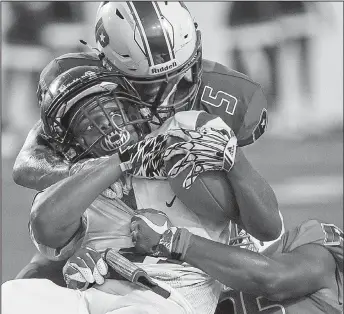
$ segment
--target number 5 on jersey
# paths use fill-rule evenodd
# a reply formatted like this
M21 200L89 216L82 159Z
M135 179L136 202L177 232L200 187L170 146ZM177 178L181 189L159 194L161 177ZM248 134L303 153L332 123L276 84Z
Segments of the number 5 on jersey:
M215 92L212 87L208 86L205 86L202 94L201 101L202 101L214 107L217 107L226 106L226 113L231 114L229 115L234 115L235 110L237 103L237 98L225 92L221 91L219 91Z

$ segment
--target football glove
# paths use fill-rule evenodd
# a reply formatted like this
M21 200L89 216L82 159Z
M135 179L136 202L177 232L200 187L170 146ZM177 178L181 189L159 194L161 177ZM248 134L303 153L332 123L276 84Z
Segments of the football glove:
M119 157L122 163L121 165L122 171L131 174L132 176L148 178L149 179L166 179L167 176L164 163L163 157L167 144L168 135L158 135L155 137L147 138L135 144L131 145L119 150Z
M152 209L145 209L136 211L136 214L132 217L130 229L131 230L132 240L138 252L158 257L164 257L177 260L183 260L190 241L191 234L187 229L174 227L165 213Z
M168 130L168 135L177 137L182 139L183 141L171 145L165 150L164 159L166 161L177 155L186 155L175 163L173 167L169 171L168 176L173 178L175 177L191 165L191 169L183 182L183 186L185 189L189 189L199 175L205 171L224 170L229 172L233 166L235 158L237 145L237 138L232 130L216 129L204 126L197 129L197 130L178 129Z
M73 256L69 258L67 262L63 268L63 276L68 288L82 291L87 289L89 285L95 283L99 285L103 284L108 273L108 266L103 259L100 253L91 248L87 247L81 247Z
M168 135L158 135L158 136L145 139L139 142L124 148L120 148L118 154L121 162L120 166L123 172L138 177L144 177L150 179L166 179L167 175L165 169L163 157L167 144ZM105 156L97 158L91 158L78 161L70 167L70 176L84 168L93 167L102 162L105 158L109 158L111 156Z

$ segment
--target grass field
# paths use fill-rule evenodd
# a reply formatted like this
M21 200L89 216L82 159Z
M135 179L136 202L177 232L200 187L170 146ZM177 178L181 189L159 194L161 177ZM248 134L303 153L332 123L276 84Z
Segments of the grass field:
M245 149L246 155L255 167L267 180L275 190L285 221L286 228L292 227L309 218L316 218L330 223L334 223L343 229L343 141L341 133L325 138L316 138L305 141L275 140L265 136L255 144ZM34 246L29 239L27 226L29 213L34 191L29 190L15 185L11 175L14 159L3 159L2 164L2 283L14 277L24 265L28 263L35 250Z

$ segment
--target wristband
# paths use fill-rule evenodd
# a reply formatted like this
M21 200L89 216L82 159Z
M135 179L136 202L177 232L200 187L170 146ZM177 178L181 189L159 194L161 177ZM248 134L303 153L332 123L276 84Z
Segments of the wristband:
M189 246L192 233L187 230L188 229L182 228L177 228L172 244L171 255L173 259L175 259L183 261L185 258L186 252Z
M123 162L120 164L120 168L123 173L127 171L132 169L132 163L129 161L125 161L127 162Z

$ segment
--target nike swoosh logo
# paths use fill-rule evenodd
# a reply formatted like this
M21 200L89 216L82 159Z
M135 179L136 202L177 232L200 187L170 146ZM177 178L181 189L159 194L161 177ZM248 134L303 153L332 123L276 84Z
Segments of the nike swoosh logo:
M168 207L172 207L173 204L176 198L176 195L175 195L170 203L166 202L166 206Z
M159 226L155 224L146 217L140 214L139 214L135 216L138 217L142 219L148 226L149 227L154 231L159 234L162 234L168 229L167 222L166 220L163 226Z

